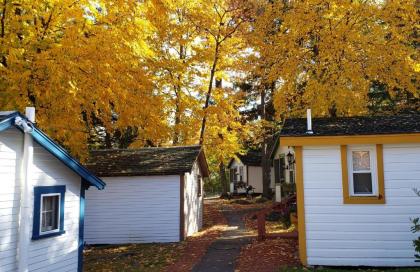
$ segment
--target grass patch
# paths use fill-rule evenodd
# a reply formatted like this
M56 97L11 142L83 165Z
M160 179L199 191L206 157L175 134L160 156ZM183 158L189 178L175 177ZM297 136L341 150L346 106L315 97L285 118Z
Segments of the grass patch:
M85 249L84 256L84 271L101 271L105 272L110 271L125 271L129 272L134 271L155 272L160 271L166 266L176 260L179 244L173 243L165 244L154 243L150 244L132 244L116 246L96 246Z
M333 267L319 267L315 268L299 267L282 267L277 271L280 272L419 272L420 268L414 268L416 267L408 268L363 268L357 267L352 268L348 267L339 268Z

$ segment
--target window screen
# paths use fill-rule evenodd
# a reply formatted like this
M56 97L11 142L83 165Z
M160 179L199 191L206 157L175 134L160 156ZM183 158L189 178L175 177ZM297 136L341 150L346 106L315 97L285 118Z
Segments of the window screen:
M60 196L58 195L54 195L50 196L42 196L42 201L41 222L41 232L46 232L58 229L59 215Z
M371 164L370 151L352 151L352 174L353 186L354 194L373 194L372 175Z

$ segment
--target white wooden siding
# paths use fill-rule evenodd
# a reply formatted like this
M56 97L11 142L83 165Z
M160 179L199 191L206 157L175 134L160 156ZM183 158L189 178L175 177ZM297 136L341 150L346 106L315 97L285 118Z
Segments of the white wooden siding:
M16 271L17 267L16 258L19 214L20 192L20 178L19 171L21 164L23 144L22 140L23 136L20 132L15 129L9 129L0 133L0 271Z
M33 186L66 185L65 198L65 211L64 226L65 234L59 236L46 238L29 242L29 271L77 271L78 259L79 210L80 182L80 177L40 146L34 142L34 159L31 167L32 173L29 183L31 187L31 198L29 202L32 212L34 203ZM23 144L23 134L14 128L0 133L0 248L0 271L16 271L17 236L19 212L20 184L19 175ZM32 236L33 212L28 219Z
M167 242L174 242L179 241L180 226L179 222L180 208L180 176L167 176L129 177L108 177L102 178L107 185L103 191L94 190L90 189L86 191L85 224L85 241L89 244L113 244L136 243Z
M254 187L255 189L254 188L255 193L261 193L263 192L262 171L262 167L254 166L248 166L248 184Z
M184 199L185 228L186 235L189 236L197 232L202 228L203 204L203 191L200 197L198 197L198 184L197 175L201 175L199 168L196 162L191 173L186 173L185 176ZM203 189L204 184L202 184Z
M307 251L308 265L343 265L356 266L360 265L377 266L409 266L420 265L419 263L414 263L414 250L411 242L417 237L410 232L411 223L409 219L420 215L420 198L415 195L411 188L420 188L420 145L407 144L403 145L384 145L384 168L386 205L343 205L340 147L333 146L303 147L303 165Z

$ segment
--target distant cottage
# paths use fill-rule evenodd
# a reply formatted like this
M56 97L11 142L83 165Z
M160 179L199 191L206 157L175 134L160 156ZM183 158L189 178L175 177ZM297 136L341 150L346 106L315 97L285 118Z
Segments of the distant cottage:
M17 112L0 112L0 271L82 271L84 214L84 200L85 190L91 186L102 189L106 186L104 182L92 174L38 128L34 124L35 117L34 108L27 108L27 117Z
M262 156L261 151L250 151L245 154L239 154L234 158L231 159L228 165L230 175L230 193L244 193L246 186L252 186L255 193L263 193L263 170L261 165L262 161ZM270 178L271 180L270 185L270 189L274 189L274 172L270 171Z
M410 218L420 217L420 198L414 194L413 188L420 188L420 114L411 115L366 117L330 118L315 118L312 125L311 119L287 119L280 134L280 140L274 158L279 159L289 152L295 156L292 162L296 180L300 258L303 264L314 265L351 266L419 266L414 260L414 250L412 241L418 237L409 231L411 226Z
M204 152L200 146L182 146L176 147L106 150L92 151L87 167L107 182L107 190L100 194L94 191L87 191L86 216L86 229L85 235L87 244L113 244L163 242L177 242L200 230L202 226L203 206L203 180L209 176L209 172Z

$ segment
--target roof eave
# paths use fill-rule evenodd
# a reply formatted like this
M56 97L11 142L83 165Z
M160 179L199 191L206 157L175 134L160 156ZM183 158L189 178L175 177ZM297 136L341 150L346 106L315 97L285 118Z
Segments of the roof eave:
M207 161L205 154L203 149L201 149L198 155L197 160L200 168L201 174L202 172L203 177L209 177L210 175L209 167Z
M106 185L102 180L91 173L85 168L76 160L65 150L39 129L33 124L33 131L30 133L34 140L59 160L85 180L100 190L104 189ZM22 129L14 124L14 119L18 116L24 119L28 122L30 122L26 117L18 112L14 112L7 118L0 122L0 132L9 128L13 126L23 132Z
M336 145L359 144L387 144L410 143L420 143L420 133L406 133L402 134L397 134L355 135L342 135L320 136L280 136L280 146L294 146L317 145Z

